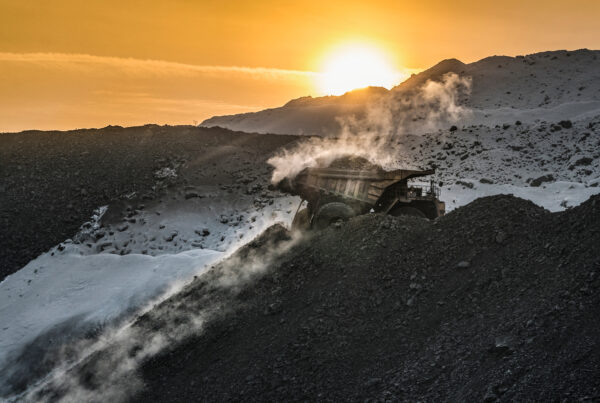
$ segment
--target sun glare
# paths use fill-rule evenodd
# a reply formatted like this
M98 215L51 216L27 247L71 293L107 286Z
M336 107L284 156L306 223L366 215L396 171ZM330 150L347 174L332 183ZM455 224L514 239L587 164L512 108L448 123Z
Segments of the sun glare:
M321 93L327 95L340 95L351 90L371 86L380 86L388 89L399 83L402 74L394 69L393 65L387 56L377 48L363 45L349 45L338 49L325 58L322 71L318 77L318 87Z

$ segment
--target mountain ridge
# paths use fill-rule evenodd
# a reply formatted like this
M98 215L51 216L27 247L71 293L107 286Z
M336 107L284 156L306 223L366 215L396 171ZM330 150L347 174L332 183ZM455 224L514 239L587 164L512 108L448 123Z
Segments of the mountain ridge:
M290 101L283 106L250 113L212 117L202 122L200 126L218 126L234 130L263 133L313 135L329 135L339 133L341 129L338 119L362 114L381 97L405 95L409 98L429 80L440 82L447 73L455 73L462 77L470 77L472 84L470 96L458 98L458 103L474 110L474 116L470 123L496 124L499 118L485 119L497 115L505 115L503 108L533 111L530 121L543 120L545 110L562 107L564 117L575 119L582 113L600 113L600 50L579 49L574 51L563 50L540 52L521 56L490 56L475 62L466 64L457 59L446 59L406 80L388 91L384 89L358 89L339 96L303 97ZM573 103L577 107L569 107Z

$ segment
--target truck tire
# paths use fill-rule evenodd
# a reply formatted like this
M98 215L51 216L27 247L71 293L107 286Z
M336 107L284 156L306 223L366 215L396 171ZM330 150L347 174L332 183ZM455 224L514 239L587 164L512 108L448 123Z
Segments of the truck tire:
M401 207L394 208L390 213L390 215L395 216L409 216L426 218L426 215L420 210L414 207L404 206L399 206Z
M313 228L318 230L326 228L331 224L338 221L345 221L356 215L352 208L346 204L339 202L332 202L324 205L317 211L313 220Z
M308 208L304 208L299 210L294 217L291 225L291 229L294 230L304 231L310 229L310 214Z

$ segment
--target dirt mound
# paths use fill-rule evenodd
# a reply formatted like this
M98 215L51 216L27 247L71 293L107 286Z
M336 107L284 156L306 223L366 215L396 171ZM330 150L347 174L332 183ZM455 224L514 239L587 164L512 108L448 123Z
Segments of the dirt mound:
M379 171L384 170L378 165L373 164L364 158L350 155L335 160L327 167L332 168L342 169L359 170L370 170Z
M84 396L83 400L126 400L141 387L137 374L130 370L154 353L147 351L155 349L166 351L177 348L192 335L204 331L215 332L212 337L222 332L221 326L232 326L231 317L239 307L228 305L234 301L242 301L249 298L245 285L264 274L273 265L277 265L278 251L283 252L295 243L295 238L282 224L274 224L253 240L239 249L223 263L215 266L183 288L176 296L163 302L139 317L133 325L110 335L103 340L104 347L74 367L62 377L57 377L26 396L27 401L65 401L79 400ZM91 337L77 345L66 343L61 346L60 329L56 329L57 336L53 340L57 348L44 351L39 348L37 340L26 348L14 367L10 369L10 377L7 382L10 394L21 393L50 370L64 363L63 359L73 362L77 360L77 351L87 349L94 341ZM75 319L64 326L75 326L79 321Z
M158 335L173 340L161 353L141 360L142 388L134 395L137 401L371 400L486 401L589 399L600 394L600 383L595 375L600 365L600 328L595 324L599 313L600 258L595 250L600 242L600 196L595 196L581 206L561 213L551 213L512 195L482 198L435 221L412 217L365 215L296 240L278 226L142 317L134 327L141 330L138 348ZM87 385L106 382L97 368L104 368L111 355L106 351L98 353L88 370L77 374ZM210 311L202 328L192 326L199 313Z

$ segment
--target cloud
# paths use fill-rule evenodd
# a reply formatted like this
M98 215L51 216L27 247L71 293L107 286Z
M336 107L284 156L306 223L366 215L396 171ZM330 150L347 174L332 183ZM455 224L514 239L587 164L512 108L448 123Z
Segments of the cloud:
M312 77L318 73L307 71L279 69L275 68L234 66L202 65L189 64L159 60L113 57L84 54L54 53L22 53L0 52L0 62L24 63L50 67L56 67L75 70L103 67L141 74L142 73L158 75L181 75L185 76L199 74L237 74L262 78L279 79L288 79L292 77Z
M158 97L151 93L147 92L131 92L123 91L121 92L109 90L96 90L92 93L100 98L110 98L111 102L120 108L124 106L149 107L156 109L180 111L188 109L192 111L196 111L208 108L220 108L245 111L252 110L260 110L262 105L243 104L219 101L219 100L199 98L176 98Z

